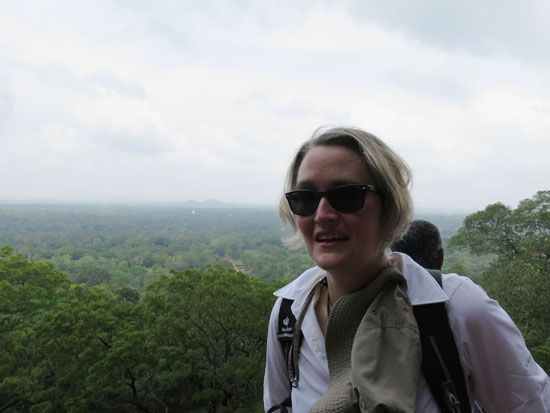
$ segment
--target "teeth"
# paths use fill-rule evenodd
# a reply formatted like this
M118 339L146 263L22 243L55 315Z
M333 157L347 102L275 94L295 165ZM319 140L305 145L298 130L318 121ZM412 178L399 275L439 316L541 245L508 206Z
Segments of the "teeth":
M328 241L344 239L345 238L343 235L337 234L324 234L319 236L318 235L318 240L321 241Z

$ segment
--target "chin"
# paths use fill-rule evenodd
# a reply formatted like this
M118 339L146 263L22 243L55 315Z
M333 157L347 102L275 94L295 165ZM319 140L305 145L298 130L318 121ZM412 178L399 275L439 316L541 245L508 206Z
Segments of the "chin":
M343 270L345 267L346 260L341 258L332 257L328 257L324 256L325 257L317 257L313 259L314 261L319 267L328 272L339 271Z

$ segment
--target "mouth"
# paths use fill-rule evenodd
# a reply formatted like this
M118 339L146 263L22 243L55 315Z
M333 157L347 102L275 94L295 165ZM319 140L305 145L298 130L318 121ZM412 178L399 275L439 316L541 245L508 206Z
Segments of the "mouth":
M315 238L316 242L325 244L345 241L349 238L345 236L345 235L337 233L321 233L315 236Z

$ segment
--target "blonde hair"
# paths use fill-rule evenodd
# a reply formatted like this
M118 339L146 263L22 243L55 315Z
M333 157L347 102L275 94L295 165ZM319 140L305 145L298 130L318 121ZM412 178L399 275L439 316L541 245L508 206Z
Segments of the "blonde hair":
M413 205L409 189L412 182L412 173L405 161L386 144L374 135L360 129L352 127L337 127L333 128L320 128L315 131L310 139L303 143L293 158L288 170L284 188L285 193L296 189L298 171L305 156L313 146L342 146L350 149L363 159L367 168L373 177L374 183L379 189L382 202L380 247L383 249L402 236L407 230L408 226L412 219ZM301 243L301 237L297 229L295 218L288 205L286 198L283 193L279 203L279 214L284 222L291 225L294 235L286 241L288 245L295 246Z

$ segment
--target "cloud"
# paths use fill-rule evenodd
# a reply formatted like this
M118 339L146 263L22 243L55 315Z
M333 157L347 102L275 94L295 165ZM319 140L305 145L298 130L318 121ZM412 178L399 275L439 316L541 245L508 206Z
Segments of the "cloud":
M517 59L530 61L534 64L550 64L550 55L546 52L550 47L550 4L543 0L525 2L492 0L481 2L469 0L459 2L432 0L424 0L413 2L402 0L379 2L353 0L349 2L350 15L359 22L375 22L383 27L394 30L419 40L426 44L447 50L462 50L481 56L493 55L497 56L502 55Z
M124 80L114 74L104 70L100 70L93 73L85 78L90 81L95 87L101 91L108 91L129 97L141 98L145 97L145 91L143 86L138 83Z
M2 91L0 88L0 121L9 117L14 109L15 103L13 95L8 91Z
M0 86L0 172L14 177L14 186L3 195L20 199L32 196L71 198L182 200L192 198L274 204L280 192L286 167L294 151L318 127L325 124L353 124L371 130L390 144L412 165L416 175L415 195L420 205L477 207L490 200L512 202L546 186L550 101L547 56L548 27L541 23L548 18L548 7L541 2L458 3L440 2L393 2L265 1L109 1L82 3L57 0L49 2L7 2L0 17L3 29Z
M7 59L0 57L0 128L12 115L15 108L15 97L12 89L10 85L10 78L8 72L7 74L5 68L9 66L9 62ZM0 135L0 142L2 139L2 135Z
M334 113L326 108L323 108L320 103L299 98L289 99L270 91L257 88L249 92L248 96L245 96L234 105L239 109L256 109L261 108L281 118L308 118L315 117L328 119L334 117ZM344 110L336 117L341 118L349 117Z

